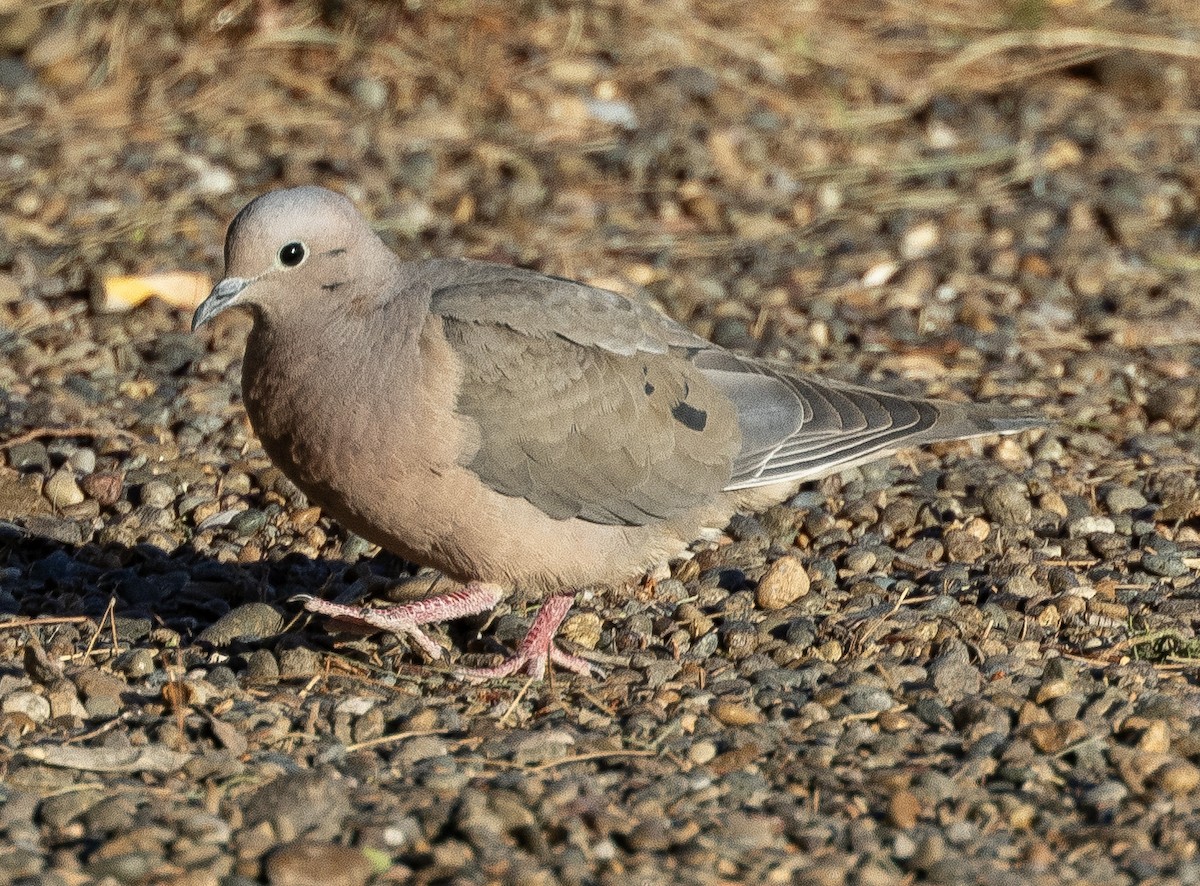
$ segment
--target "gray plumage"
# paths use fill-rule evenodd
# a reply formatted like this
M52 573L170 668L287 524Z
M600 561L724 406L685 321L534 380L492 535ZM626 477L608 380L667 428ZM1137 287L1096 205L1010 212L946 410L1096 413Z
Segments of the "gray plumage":
M922 443L1021 430L1041 424L1038 418L1010 410L905 397L785 371L722 349L644 305L607 291L521 269L473 261L401 261L379 240L347 199L321 188L275 191L250 203L232 222L226 244L227 275L196 313L195 326L228 306L247 306L255 317L242 373L246 408L268 454L301 489L352 530L418 563L437 567L453 577L549 589L622 580L681 552L708 527L720 527L737 510L782 501L803 482ZM290 267L298 243L304 258Z

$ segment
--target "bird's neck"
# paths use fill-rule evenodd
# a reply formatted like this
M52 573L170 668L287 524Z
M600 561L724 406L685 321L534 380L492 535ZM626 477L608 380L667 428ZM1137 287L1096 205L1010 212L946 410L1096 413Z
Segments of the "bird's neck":
M371 417L355 415L356 404L371 404L379 392L400 379L413 378L420 370L420 353L415 341L428 314L418 294L395 293L389 298L380 297L386 290L352 281L319 304L290 306L287 311L263 311L256 319L247 343L243 374L243 395L252 423L264 441L275 433L276 415L297 410L320 411L329 404L341 404L339 409L329 409L328 432L331 436L350 430L343 425L359 420L368 425ZM315 424L320 427L323 416L314 415Z

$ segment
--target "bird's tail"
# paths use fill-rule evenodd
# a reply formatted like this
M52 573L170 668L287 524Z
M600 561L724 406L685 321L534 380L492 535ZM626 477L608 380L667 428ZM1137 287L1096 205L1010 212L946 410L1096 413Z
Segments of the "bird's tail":
M997 434L1006 435L1048 426L1049 422L1046 416L1033 411L996 404L963 404L937 400L927 401L938 409L938 417L931 425L911 441L916 444L925 444Z

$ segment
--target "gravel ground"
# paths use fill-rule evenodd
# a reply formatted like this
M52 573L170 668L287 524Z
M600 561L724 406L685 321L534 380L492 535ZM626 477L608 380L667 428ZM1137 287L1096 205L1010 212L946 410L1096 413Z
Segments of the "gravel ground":
M601 884L1200 883L1200 296L1200 24L1189 4L1023 3L986 12L950 0L926 5L654 3L310 4L0 3L0 440L0 884ZM333 636L287 601L298 592L397 599L427 592L431 580L372 548L322 517L263 456L239 405L240 352L249 321L226 314L192 338L187 313L154 299L124 313L99 310L106 277L171 270L219 274L223 227L245 199L269 187L313 181L350 192L405 254L482 257L528 265L645 296L719 343L837 376L937 395L1035 404L1056 422L1046 433L941 446L828 479L766 514L735 519L722 543L634 587L585 589L564 634L608 669L608 677L466 685L390 638ZM482 662L527 626L534 602L516 595L489 621L452 623L442 636L454 659Z

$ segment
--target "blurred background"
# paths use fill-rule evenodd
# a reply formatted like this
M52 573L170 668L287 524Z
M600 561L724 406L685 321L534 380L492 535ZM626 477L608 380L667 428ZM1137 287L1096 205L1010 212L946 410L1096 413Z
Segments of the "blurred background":
M350 193L400 251L414 255L469 255L532 266L628 291L645 288L673 314L727 343L814 361L831 338L886 333L841 328L848 301L909 314L892 333L943 332L957 322L987 334L1012 323L1015 305L1035 300L1036 336L1061 333L1074 343L1156 334L1139 324L1196 302L1198 88L1200 15L1192 3L1046 0L903 2L360 2L7 2L0 3L0 279L10 307L18 292L52 298L94 290L110 275L185 269L219 276L224 228L240 204L268 188L314 181Z

